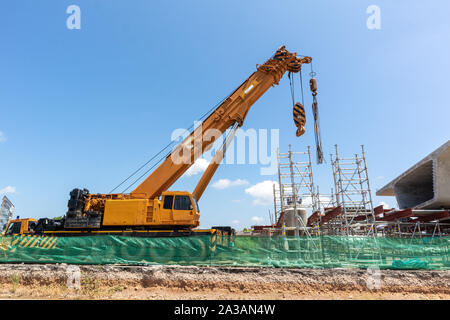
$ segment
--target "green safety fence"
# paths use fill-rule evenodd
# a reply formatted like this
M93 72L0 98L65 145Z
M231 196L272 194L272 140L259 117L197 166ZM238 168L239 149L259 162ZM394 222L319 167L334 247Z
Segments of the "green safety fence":
M450 270L449 253L450 237L420 238L384 238L329 236L297 237L266 237L238 236L232 241L225 237L205 236L162 238L152 238L121 236L103 235L99 236L65 237L16 236L0 238L0 263L56 263L79 264L118 264L137 265L166 264L208 266L258 266L296 268L366 268L375 266L381 269L417 269Z

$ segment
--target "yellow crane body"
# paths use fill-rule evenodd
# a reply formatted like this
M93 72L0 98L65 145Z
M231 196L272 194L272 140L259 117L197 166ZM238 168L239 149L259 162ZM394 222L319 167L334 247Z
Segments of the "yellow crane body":
M193 228L199 226L199 219L200 215L198 211L195 207L196 202L191 194L186 191L168 191L162 193L161 200L157 198L151 199L109 199L105 201L105 206L102 226L135 226L162 227L185 226L189 228ZM175 202L178 198L182 198L184 200Z
M267 90L278 83L285 72L299 72L303 64L308 64L313 60L309 57L298 57L296 53L288 52L284 46L279 48L275 54L262 65L257 65L257 70L251 75L202 122L201 130L195 130L175 148L165 160L135 189L128 194L93 194L77 189L79 193L73 195L69 201L69 210L66 216L65 227L70 229L89 228L93 229L114 227L177 228L194 228L199 226L200 211L197 202L205 190L223 157L223 151L217 150L215 157L203 175L193 193L168 190L189 168L203 153L211 148L215 141L213 137L206 138L205 134L210 129L214 129L222 134L231 127L238 127L242 126L251 107ZM184 161L175 161L172 155L176 155Z
M213 147L216 137L207 137L210 128L223 135L228 128L233 128L233 133L242 126L252 105L271 87L278 84L283 75L287 72L296 73L300 71L303 64L309 64L313 60L309 57L298 57L296 53L288 52L283 45L263 65L257 65L256 70L230 95L211 112L201 124L201 130L196 129L176 147L156 169L130 193L91 194L87 189L75 189L70 192L70 198L68 204L68 210L61 223L50 219L41 219L37 227L37 232L53 234L70 232L74 233L127 232L153 232L150 230L169 230L168 233L191 232L200 225L200 210L197 202L202 195L223 158L227 144L231 141L232 137L225 144L223 150L217 150L213 159L201 178L193 193L186 191L172 191L168 190L192 165L203 153ZM301 127L301 122L296 121L296 125ZM204 231L210 233L214 229Z

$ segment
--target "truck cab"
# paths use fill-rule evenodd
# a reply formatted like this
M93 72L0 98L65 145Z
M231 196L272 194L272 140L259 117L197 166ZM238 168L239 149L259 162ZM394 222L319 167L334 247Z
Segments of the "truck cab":
M32 234L34 233L34 229L37 224L37 220L31 218L27 218L25 219L14 219L9 221L7 225L3 234L5 236L21 235Z

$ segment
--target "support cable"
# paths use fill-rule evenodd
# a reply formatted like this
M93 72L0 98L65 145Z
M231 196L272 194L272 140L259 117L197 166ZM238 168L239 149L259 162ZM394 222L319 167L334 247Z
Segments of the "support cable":
M291 96L292 100L292 104L295 105L295 94L293 81L293 77L294 77L292 73L290 72L289 71L288 75L290 86ZM291 77L292 74L292 79Z
M113 192L134 176L163 152L173 145L177 141L172 141L168 144L142 165L121 182L108 193L111 193ZM232 93L230 93L218 103L202 115L197 121L201 121L211 114L214 110L228 98ZM123 193L136 183L140 179L158 164L170 154L170 152L158 160L158 162L149 169L137 179L122 192ZM194 127L194 123L186 130L190 131Z
M316 147L317 164L322 164L324 159L323 155L321 135L320 134L320 122L318 110L318 104L316 96L317 96L317 83L315 77L316 73L313 71L313 67L311 62L311 70L310 77L311 75L310 84L310 89L312 93L313 98L312 109L314 120L314 127Z
M300 84L301 94L302 102L303 107L304 105L304 96L303 83L302 74L302 70L300 70L299 74Z

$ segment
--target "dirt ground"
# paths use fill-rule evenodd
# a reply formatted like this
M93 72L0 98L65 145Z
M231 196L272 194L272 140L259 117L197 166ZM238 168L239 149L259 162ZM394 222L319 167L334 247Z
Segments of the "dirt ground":
M0 268L0 299L177 299L290 299L330 299L334 300L355 299L450 299L450 271L417 271L383 270L375 274L366 270L344 269L288 269L266 268L218 267L166 266L70 266L63 264L52 265L2 264Z

